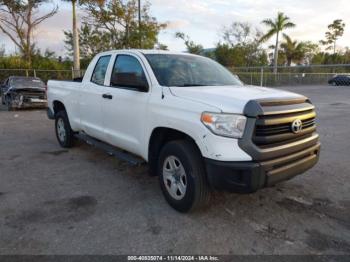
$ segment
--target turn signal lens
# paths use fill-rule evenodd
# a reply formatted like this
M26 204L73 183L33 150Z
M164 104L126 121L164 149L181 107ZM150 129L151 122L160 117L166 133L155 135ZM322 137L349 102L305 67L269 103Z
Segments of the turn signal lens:
M213 123L212 115L205 113L203 113L201 117L201 121L204 123L208 123L209 124Z

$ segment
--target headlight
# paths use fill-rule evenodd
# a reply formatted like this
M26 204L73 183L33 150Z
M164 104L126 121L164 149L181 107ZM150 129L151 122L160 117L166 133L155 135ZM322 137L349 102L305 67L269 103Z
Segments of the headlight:
M216 113L204 112L201 116L201 120L203 124L215 134L221 136L236 138L242 138L246 123L246 117L240 115L220 113Z

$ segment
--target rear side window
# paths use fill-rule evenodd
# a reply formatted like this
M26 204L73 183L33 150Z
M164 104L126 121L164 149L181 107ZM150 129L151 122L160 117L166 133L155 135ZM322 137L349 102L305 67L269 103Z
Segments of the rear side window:
M95 68L92 75L91 82L101 85L104 85L104 82L106 73L111 57L109 54L108 56L104 56L100 57L96 64Z

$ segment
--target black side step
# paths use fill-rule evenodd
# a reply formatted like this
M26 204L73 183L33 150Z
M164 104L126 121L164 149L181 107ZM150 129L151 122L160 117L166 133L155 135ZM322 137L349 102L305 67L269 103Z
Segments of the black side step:
M145 162L144 160L129 153L115 147L104 142L98 140L94 138L83 133L79 133L75 135L76 138L85 142L90 145L103 150L107 152L109 155L114 156L119 159L127 162L134 166L144 164Z

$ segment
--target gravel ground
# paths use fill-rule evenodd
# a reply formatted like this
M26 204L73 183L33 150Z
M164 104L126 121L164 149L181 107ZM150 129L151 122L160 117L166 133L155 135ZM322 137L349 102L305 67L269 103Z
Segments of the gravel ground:
M0 254L229 254L350 254L350 87L307 86L285 88L309 96L316 106L319 114L318 129L321 135L322 149L319 164L306 173L294 179L249 195L215 193L210 208L193 214L180 214L170 208L163 198L156 177L148 177L146 166L133 167L85 144L78 144L74 149L66 150L59 147L54 134L54 122L47 119L44 111L34 110L30 111L0 112Z

